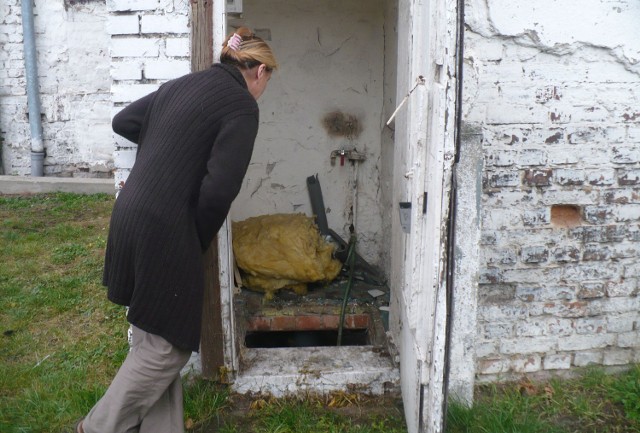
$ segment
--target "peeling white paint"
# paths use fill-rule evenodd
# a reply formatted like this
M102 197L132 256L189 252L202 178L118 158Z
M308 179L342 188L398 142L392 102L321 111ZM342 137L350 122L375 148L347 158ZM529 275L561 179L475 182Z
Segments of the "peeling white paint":
M484 162L479 271L476 375L483 381L517 379L522 373L545 375L590 362L607 365L607 352L623 349L617 363L631 363L639 347L620 347L614 327L598 333L579 324L590 318L609 323L635 303L636 278L624 269L633 269L638 259L638 237L625 231L637 233L638 214L633 193L637 188L637 179L626 174L640 163L639 138L635 133L638 121L640 46L640 3L627 0L543 1L466 0L465 54L463 120L481 134ZM570 230L564 231L554 215L554 206L567 204L580 210ZM613 245L623 245L627 252L612 258ZM614 289L625 283L621 294ZM608 286L616 296L605 293ZM602 348L611 341L614 348Z
M94 2L65 8L62 1L35 0L34 20L44 143L46 155L44 171L46 175L85 177L111 177L114 146L110 137L110 91L108 48L109 38L106 31L107 12L103 2ZM12 175L24 175L30 173L30 147L20 0L5 0L0 8L0 39L2 46L0 54L0 128L2 135L4 173Z
M259 214L301 212L311 216L311 208L306 182L306 177L317 174L322 188L329 226L345 239L349 239L349 227L354 221L359 253L372 264L379 264L382 253L382 213L388 204L382 202L381 189L381 147L385 28L384 1L377 0L362 7L361 2L332 0L321 2L310 0L299 1L281 0L269 1L244 0L242 19L230 19L230 26L245 25L257 29L270 29L271 39L270 43L281 67L273 74L266 92L259 101L261 122L252 160L242 189L232 209L231 218L238 221ZM356 138L331 137L323 127L323 117L336 110L356 117L362 126L362 133ZM338 159L332 165L331 152L338 149L356 150L367 157L356 168L347 160L342 167ZM354 177L357 172L357 199L354 199Z
M624 64L627 69L640 75L640 34L638 28L640 17L640 3L633 0L615 0L611 1L593 0L550 0L528 1L496 0L466 0L465 22L469 29L487 38L509 38L522 45L536 48L542 51L560 56L576 52L587 45L608 50L610 54Z

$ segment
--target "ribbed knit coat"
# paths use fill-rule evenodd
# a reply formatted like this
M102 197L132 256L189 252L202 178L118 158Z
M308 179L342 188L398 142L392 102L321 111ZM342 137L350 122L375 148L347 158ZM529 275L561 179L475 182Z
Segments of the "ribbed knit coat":
M224 221L233 200L239 191L250 160L258 127L258 107L240 71L234 66L217 64L208 70L190 74L163 84L157 91L129 105L113 118L114 132L138 144L136 161L127 180L116 201L112 214L106 251L103 284L108 287L108 297L112 302L129 307L128 318L130 323L147 332L161 336L177 347L193 351L199 351L204 281L202 253L209 245Z

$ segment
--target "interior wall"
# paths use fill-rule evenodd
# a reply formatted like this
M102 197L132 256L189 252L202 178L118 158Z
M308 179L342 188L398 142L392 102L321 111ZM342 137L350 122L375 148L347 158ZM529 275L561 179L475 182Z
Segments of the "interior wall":
M261 122L252 160L241 191L231 211L231 218L235 221L262 214L301 212L311 216L311 207L306 182L307 176L319 174L329 226L347 240L351 221L350 210L354 199L353 188L354 167L348 162L341 166L338 159L333 166L329 155L334 149L354 149L366 155L366 160L359 164L357 182L356 228L359 253L371 263L379 265L383 248L382 217L384 209L381 175L390 171L381 158L381 140L385 61L384 8L383 0L369 1L365 6L358 0L328 0L320 2L313 0L276 0L270 1L244 0L242 17L229 20L229 31L240 25L247 25L263 37L269 38L279 64L279 70L275 72L265 93L259 101ZM363 130L356 138L330 136L323 125L323 118L334 110L356 117Z

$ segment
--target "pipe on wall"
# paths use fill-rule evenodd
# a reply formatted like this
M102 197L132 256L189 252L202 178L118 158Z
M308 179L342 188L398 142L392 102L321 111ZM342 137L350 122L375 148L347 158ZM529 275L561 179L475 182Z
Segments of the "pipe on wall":
M22 0L22 17L24 48L24 52L26 75L29 118L31 137L31 176L43 176L44 157L45 155L41 119L41 110L37 66L34 25L33 8L32 0Z

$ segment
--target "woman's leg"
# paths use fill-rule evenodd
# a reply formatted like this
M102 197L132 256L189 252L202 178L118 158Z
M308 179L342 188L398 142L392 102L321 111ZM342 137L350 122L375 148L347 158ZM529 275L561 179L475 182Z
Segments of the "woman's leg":
M174 383L180 372L189 359L191 353L177 348L161 337L141 330L133 326L132 348L107 391L85 418L83 422L83 429L85 433L112 433L137 432L141 424L151 409L168 390L176 388ZM162 429L156 432L163 433Z
M175 379L155 404L150 409L142 421L140 428L139 433L184 433L184 416L183 405L182 382L180 375L178 374Z

